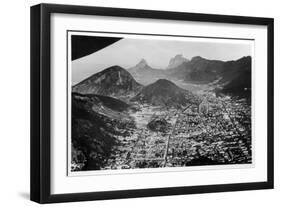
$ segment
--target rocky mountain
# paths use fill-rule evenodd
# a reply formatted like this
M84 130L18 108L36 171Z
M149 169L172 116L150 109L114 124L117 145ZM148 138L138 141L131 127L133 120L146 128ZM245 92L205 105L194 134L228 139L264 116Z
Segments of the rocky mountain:
M133 98L132 97L132 101L137 101L143 103L148 103L153 105L170 106L182 106L187 104L188 103L192 102L196 102L196 97L192 93L177 86L177 85L170 81L165 79L160 79L155 82L151 84L146 86Z
M181 54L179 54L174 57L170 59L169 64L167 68L167 69L171 69L176 67L186 62L190 62L189 61L187 58L183 57L183 55Z
M113 66L93 75L73 86L72 91L83 94L95 94L117 98L125 101L134 97L141 91L143 87L140 83L147 86L161 79L173 80L187 83L208 84L215 84L221 88L220 92L227 93L249 92L251 89L251 57L249 56L238 59L239 60L228 61L210 60L197 56L188 61L181 55L176 55L170 62L170 66L174 65L175 67L165 70L155 69L149 66L147 62L143 59L135 66L126 70L124 68L117 66Z
M219 81L220 84L226 84L233 80L242 74L247 70L251 70L251 57L249 56L241 58L237 60L230 61L210 60L199 56L193 57L190 61L181 55L177 55L170 60L167 70L153 69L155 68L150 67L144 59L140 61L137 65L127 70L136 80L144 85L150 84L160 79L176 80L180 80L184 82L191 83L206 84Z
M223 61L211 60L206 59L199 56L197 56L192 58L189 62L185 62L172 69L169 70L169 72L168 76L172 78L179 79L180 79L186 82L203 83L207 83L211 82L215 80L219 77L220 72L222 71L224 62Z
M226 61L210 60L197 56L192 58L189 62L185 62L172 69L168 70L168 74L167 75L169 78L182 80L186 82L201 83L210 83L217 80L220 80L220 83L226 83L231 81L239 76L246 71L251 69L251 56L243 57L234 61Z
M128 135L124 129L134 127L134 123L126 112L129 110L129 105L119 100L113 98L97 95L84 94L72 93L72 122L71 126L72 154L72 171L81 170L94 170L102 168L112 152L113 147L117 145L118 143L116 136L121 136Z
M95 94L119 98L131 97L138 93L142 89L142 85L135 81L131 74L126 70L119 66L113 66L91 76L72 87L72 92L75 92L83 94Z
M142 59L140 62L133 67L128 69L128 72L139 82L144 85L147 85L161 78L164 78L165 76L163 70L157 69L155 69L149 66L146 60Z

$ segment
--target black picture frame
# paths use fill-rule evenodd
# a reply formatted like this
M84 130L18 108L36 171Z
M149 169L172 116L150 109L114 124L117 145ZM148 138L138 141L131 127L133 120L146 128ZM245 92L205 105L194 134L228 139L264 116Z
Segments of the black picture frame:
M272 189L274 185L274 157L273 136L274 128L273 124L274 118L273 100L274 100L273 56L274 48L274 20L270 18L218 15L174 12L130 9L110 8L82 6L47 4L40 4L31 7L31 35L30 39L31 43L31 139L31 145L30 158L31 162L30 187L30 200L40 203L47 203L112 199L142 197L151 196L160 196L186 194L204 193L247 190L264 189ZM50 151L51 147L50 138L50 125L51 121L50 106L50 88L51 84L50 63L50 17L52 13L61 13L91 15L122 17L145 18L152 19L173 20L203 22L211 22L256 25L262 25L267 26L268 42L267 55L268 63L267 67L268 81L267 90L268 94L267 101L268 106L267 128L268 126L267 139L267 181L263 182L255 182L232 184L213 185L178 187L146 189L82 193L66 194L50 194L50 175Z

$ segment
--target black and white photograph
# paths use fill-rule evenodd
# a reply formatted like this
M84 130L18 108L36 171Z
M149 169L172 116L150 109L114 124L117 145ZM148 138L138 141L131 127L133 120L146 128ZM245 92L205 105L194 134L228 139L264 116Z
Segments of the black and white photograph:
M40 203L48 203L149 197L269 189L274 189L274 33L274 19L247 15L248 9L244 16L235 16L227 11L222 14L180 12L173 10L162 10L157 6L148 10L141 9L90 6L77 5L39 4L31 7L30 56L30 188L30 200ZM213 203L218 206L218 200L216 195ZM194 205L198 205L198 198L194 197ZM223 205L230 200L224 197ZM207 196L206 204L211 205Z
M68 69L70 86L68 90L70 95L69 133L71 148L71 172L105 170L163 168L205 166L245 166L253 164L252 109L252 79L253 67L252 63L253 53L252 45L254 41L247 39L230 39L199 37L180 37L120 34L93 33L83 35L83 33L69 35L69 43L68 48L71 55Z

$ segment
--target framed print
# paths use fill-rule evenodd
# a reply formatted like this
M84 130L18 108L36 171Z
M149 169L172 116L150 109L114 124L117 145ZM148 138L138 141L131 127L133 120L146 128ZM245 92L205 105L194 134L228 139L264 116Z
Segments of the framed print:
M62 5L42 4L31 7L31 200L42 203L94 200L201 193L262 189L273 189L273 19L269 18L216 15L143 10Z

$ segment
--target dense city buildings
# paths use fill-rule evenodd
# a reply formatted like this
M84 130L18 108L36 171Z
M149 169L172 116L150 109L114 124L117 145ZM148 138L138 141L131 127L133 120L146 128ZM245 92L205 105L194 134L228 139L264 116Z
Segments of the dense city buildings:
M247 99L237 99L226 96L222 97L217 97L214 95L205 96L201 104L191 104L186 107L176 108L171 108L155 107L147 105L142 105L136 116L136 121L141 123L138 129L133 129L129 137L118 136L120 144L114 149L114 153L108 161L104 169L125 169L136 168L165 167L207 165L236 164L243 164L252 163L251 128L251 108ZM163 124L167 128L164 130L152 131L147 125L151 120L164 120L170 124ZM163 123L159 121L159 125Z

